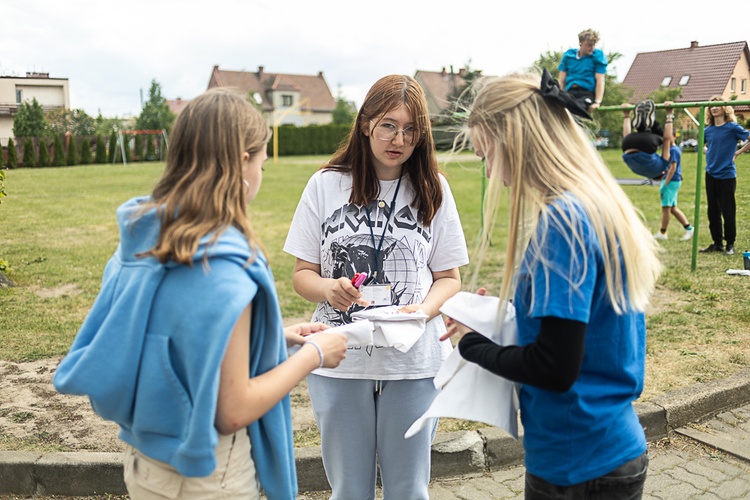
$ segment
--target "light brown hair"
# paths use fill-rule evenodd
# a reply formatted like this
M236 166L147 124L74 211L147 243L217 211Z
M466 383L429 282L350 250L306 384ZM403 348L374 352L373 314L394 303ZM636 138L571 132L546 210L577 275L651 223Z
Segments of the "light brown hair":
M409 178L416 194L411 204L418 210L420 222L426 226L430 224L442 202L442 191L438 175L439 173L426 98L422 88L413 78L405 75L389 75L378 80L368 92L347 138L334 155L322 168L343 172L350 172L352 176L352 191L349 202L363 207L379 197L380 187L372 161L370 139L366 134L369 130L371 120L376 126L386 113L403 105L412 116L414 131L414 150L411 156L403 165L403 171Z
M725 122L735 122L736 118L734 112L734 108L731 106L721 106L724 114L724 118ZM707 125L715 125L715 117L709 112L707 115ZM726 101L723 97L719 95L714 95L708 100L713 101Z
M215 88L190 101L178 116L171 132L165 170L152 193L152 203L143 210L156 206L162 222L156 245L144 255L155 256L161 263L170 260L192 266L192 258L198 248L201 238L211 234L210 242L214 243L225 229L233 226L245 236L254 250L258 248L246 210L247 203L243 181L242 156L246 151L251 156L259 154L266 148L270 133L264 118L238 89Z

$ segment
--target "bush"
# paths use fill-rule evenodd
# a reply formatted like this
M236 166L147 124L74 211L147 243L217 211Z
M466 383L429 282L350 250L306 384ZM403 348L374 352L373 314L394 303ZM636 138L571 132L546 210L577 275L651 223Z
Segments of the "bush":
M7 167L13 169L17 168L17 152L15 143L11 137L8 142L7 149Z
M67 159L66 163L68 166L72 166L76 165L80 163L78 149L75 137L74 135L69 136L67 155Z
M102 164L107 163L107 159L106 148L105 144L104 137L99 134L96 139L96 149L94 161L97 164Z
M66 164L65 152L61 136L57 134L54 139L52 165L56 167L60 167Z
M32 168L37 166L37 161L32 138L27 138L24 140L23 153L22 166L25 168Z
M51 162L48 145L45 138L39 138L39 151L37 161L37 166L42 167L46 167L50 166Z

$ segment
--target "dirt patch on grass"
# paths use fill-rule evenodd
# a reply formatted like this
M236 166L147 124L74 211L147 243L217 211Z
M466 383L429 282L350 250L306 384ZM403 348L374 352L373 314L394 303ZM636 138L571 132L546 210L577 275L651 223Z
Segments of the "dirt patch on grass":
M58 394L52 384L52 377L60 357L23 363L0 361L0 450L81 451L117 452L124 450L124 444L117 438L118 426L101 418L93 412L87 397ZM292 393L293 421L295 431L306 432L316 428L304 380Z
M43 288L33 289L33 292L38 296L42 298L56 298L64 296L74 296L83 292L83 290L75 284L66 284L51 288Z

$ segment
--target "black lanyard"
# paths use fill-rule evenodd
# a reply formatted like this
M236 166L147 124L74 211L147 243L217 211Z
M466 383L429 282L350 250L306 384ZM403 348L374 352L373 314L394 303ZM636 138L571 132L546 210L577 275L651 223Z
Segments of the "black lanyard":
M379 256L390 218L391 213L393 213L395 207L395 203L400 187L402 176L400 176L390 206L390 211L387 216L379 242L376 248L375 238L373 228L373 223L371 219L369 208L365 207L372 240L373 247L375 250L375 262L376 270L373 276L375 283L380 283L379 270L380 272L380 263Z

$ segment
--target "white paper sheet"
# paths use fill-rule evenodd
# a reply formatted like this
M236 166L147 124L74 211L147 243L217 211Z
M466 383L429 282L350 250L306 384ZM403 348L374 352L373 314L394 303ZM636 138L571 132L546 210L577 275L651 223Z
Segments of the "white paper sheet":
M518 439L518 384L507 380L461 358L459 350L455 349L444 362L434 380L435 387L441 390L426 412L412 424L405 434L406 439L418 433L431 418L447 417L481 422L501 428L508 432L513 438ZM500 323L499 298L482 296L465 292L460 292L445 303L441 310L446 315L470 327L501 345L517 345L517 333L514 307L509 303L502 326Z

